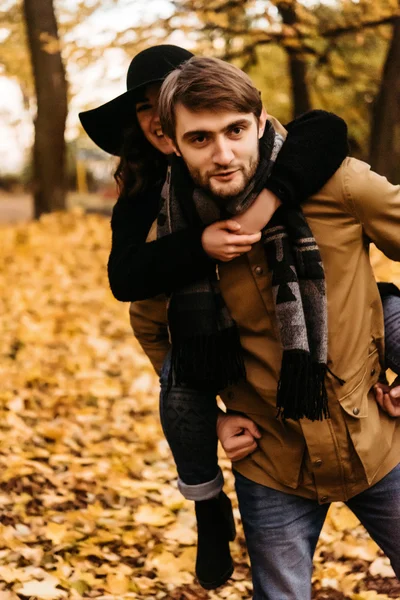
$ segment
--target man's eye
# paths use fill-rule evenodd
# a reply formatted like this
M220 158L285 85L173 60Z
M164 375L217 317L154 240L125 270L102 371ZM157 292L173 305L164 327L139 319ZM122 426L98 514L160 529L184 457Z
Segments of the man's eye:
M198 136L192 139L192 143L199 145L203 144L207 141L207 137L203 135L202 136Z
M239 135L243 132L244 128L240 126L239 126L232 128L231 132L234 136L238 136Z

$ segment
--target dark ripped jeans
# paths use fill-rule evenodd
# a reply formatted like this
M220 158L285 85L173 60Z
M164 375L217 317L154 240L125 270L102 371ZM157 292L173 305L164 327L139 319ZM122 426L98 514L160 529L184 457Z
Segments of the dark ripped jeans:
M182 494L190 500L206 500L216 496L223 489L223 475L218 465L217 454L217 446L218 442L216 427L218 411L215 393L201 391L173 384L171 388L167 394L168 380L171 362L168 354L163 366L160 379L161 388L160 399L160 415L162 427L175 461L178 473L178 487Z

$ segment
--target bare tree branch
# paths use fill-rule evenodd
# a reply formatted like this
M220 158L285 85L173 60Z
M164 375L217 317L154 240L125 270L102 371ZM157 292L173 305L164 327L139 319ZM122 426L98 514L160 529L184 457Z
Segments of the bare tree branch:
M398 11L391 16L380 19L377 19L369 21L363 21L359 23L351 25L329 29L321 32L321 36L325 38L337 37L344 34L353 32L360 31L367 28L373 28L381 25L390 24L394 24L396 20L400 17L400 11Z

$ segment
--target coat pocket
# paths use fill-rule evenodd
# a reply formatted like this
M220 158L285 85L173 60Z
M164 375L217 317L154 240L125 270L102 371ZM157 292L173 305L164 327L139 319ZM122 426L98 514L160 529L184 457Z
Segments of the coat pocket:
M381 372L378 350L374 348L369 351L367 358L362 365L344 385L340 386L336 381L332 383L336 397L344 413L344 418L353 444L363 466L369 485L373 480L375 475L381 466L390 449L395 429L396 421L380 409L375 397L373 386L378 382Z
M368 392L379 379L381 368L379 360L379 356L377 347L370 351L366 360L353 376L348 379L343 386L334 381L334 386L335 394L343 410L354 419L364 419L368 417Z

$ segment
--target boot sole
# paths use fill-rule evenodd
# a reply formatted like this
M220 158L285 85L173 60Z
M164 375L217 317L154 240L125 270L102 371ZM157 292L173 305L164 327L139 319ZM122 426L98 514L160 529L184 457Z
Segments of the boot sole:
M204 589L209 590L215 589L225 584L232 575L234 570L234 566L233 563L232 563L228 570L217 581L211 582L207 582L201 581L198 577L197 580L198 582Z

